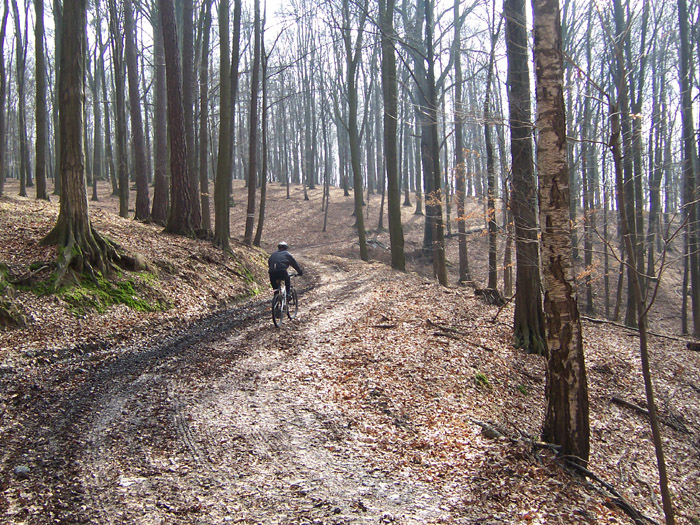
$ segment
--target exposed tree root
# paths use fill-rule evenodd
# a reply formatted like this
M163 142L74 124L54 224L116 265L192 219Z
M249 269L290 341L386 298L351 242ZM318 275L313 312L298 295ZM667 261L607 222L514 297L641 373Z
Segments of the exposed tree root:
M48 245L57 244L59 248L59 255L54 273L55 277L54 290L69 281L78 281L76 274L88 274L92 279L96 279L98 274L107 275L113 272L116 268L133 269L136 265L136 259L120 253L118 245L99 234L90 222L83 228L69 220L59 220L53 230L46 235L40 244Z

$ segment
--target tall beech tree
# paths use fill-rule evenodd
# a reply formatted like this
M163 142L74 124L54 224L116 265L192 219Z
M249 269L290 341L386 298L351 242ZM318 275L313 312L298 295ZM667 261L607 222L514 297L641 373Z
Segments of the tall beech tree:
M4 48L6 33L7 22L9 14L9 9L8 0L4 0L2 20L0 24L0 197L4 195L6 152L6 108L7 80L4 53Z
M154 152L154 189L151 219L156 223L164 226L167 221L169 206L168 167L167 106L167 93L165 55L163 37L158 6L155 2L150 16L154 35Z
M537 224L537 190L534 173L530 83L525 7L525 0L504 0L504 12L506 23L506 41L508 57L508 92L512 165L512 189L510 202L515 229L516 267L516 283L514 325L514 346L523 348L527 353L547 354L541 291L539 250Z
M126 63L128 74L129 104L131 121L131 134L134 157L134 177L136 186L135 220L146 220L150 218L147 164L139 88L139 76L136 40L136 26L131 2L127 0L124 4L124 21Z
M248 172L247 177L248 191L247 212L243 242L248 245L252 245L255 216L255 202L257 182L257 158L258 146L257 142L258 120L258 102L261 54L260 49L261 34L260 5L259 0L254 0L254 32L253 65L250 88L248 163Z
M113 244L101 236L94 228L89 218L88 202L85 180L84 146L83 141L85 90L85 74L87 39L87 0L63 0L64 32L61 43L60 80L59 85L60 163L60 172L62 192L57 223L41 242L46 245L56 244L61 248L58 262L56 287L60 286L69 270L93 275L98 271L104 274L111 270L112 263L119 262L121 258Z
M698 156L693 117L691 83L692 60L689 43L688 13L686 0L678 0L678 10L680 34L680 44L679 48L680 56L681 111L683 140L683 213L686 220L686 241L688 254L686 263L690 277L690 293L692 306L693 336L700 337L700 244L698 239L700 215L700 191L698 187Z
M36 195L37 199L49 200L46 177L46 150L48 130L47 124L46 75L44 48L44 0L35 0L36 21L35 26L35 96L36 100L35 109L35 124L36 128L35 161Z
M208 161L209 135L208 131L209 109L209 48L211 29L211 8L213 0L204 0L202 7L203 11L202 40L200 63L200 77L199 81L200 109L199 156L199 174L201 203L202 229L211 230L211 211L209 190Z
M121 17L116 0L109 0L109 20L111 36L110 40L112 56L115 102L114 106L115 110L114 116L116 148L116 164L119 198L119 215L124 218L128 217L129 199L129 186L127 140L126 104L125 91L125 72L123 32L121 26Z
M188 171L188 154L185 127L179 45L174 9L173 0L159 0L159 8L163 34L165 55L168 108L167 112L169 127L170 153L170 210L166 227L166 232L189 235L193 233L194 227L192 213L192 203L191 186Z
M384 147L386 163L386 173L388 189L388 214L390 237L392 268L405 271L404 237L401 219L401 196L399 182L397 140L398 103L397 96L398 91L396 66L395 45L397 38L393 24L393 20L395 8L395 0L379 0L382 60L381 65L382 85L384 104L383 120L384 124Z
M544 307L547 342L549 352L546 388L547 407L543 430L543 439L561 446L561 453L585 464L589 457L589 416L587 383L583 349L582 333L575 286L569 213L569 176L567 162L566 120L563 93L563 65L559 0L532 0L534 28L534 54L536 78L537 128L540 136L537 144L542 260L544 279Z
M356 29L351 28L352 22L350 4L349 0L342 0L342 14L343 18L342 31L342 36L344 44L345 58L346 83L348 102L348 127L354 198L354 211L360 247L360 256L363 261L368 261L368 254L363 213L363 185L361 167L360 137L358 123L358 98L357 77L360 61L362 57L362 45L365 23L368 13L367 0L363 0L361 5L356 6L358 10Z

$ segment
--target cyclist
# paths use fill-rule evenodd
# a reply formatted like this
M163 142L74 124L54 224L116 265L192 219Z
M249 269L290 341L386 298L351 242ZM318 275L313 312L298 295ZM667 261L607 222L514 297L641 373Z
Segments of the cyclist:
M288 250L288 244L284 241L280 241L277 247L279 249L269 257L268 262L270 281L273 289L277 290L279 281L285 281L286 291L288 298L291 288L290 277L287 270L290 266L295 269L300 276L304 274L300 266L292 255Z

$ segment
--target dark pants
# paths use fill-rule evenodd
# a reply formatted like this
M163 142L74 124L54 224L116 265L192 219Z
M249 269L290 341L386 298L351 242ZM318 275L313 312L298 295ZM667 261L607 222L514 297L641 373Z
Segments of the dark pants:
M275 290L279 288L278 281L284 281L285 283L287 295L291 287L291 280L289 275L285 269L281 271L270 271L269 273L271 285Z

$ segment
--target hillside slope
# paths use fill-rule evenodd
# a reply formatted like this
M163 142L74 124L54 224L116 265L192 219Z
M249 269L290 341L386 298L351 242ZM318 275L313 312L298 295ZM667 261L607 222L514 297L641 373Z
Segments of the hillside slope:
M626 523L631 521L609 495L560 468L550 451L535 447L543 415L544 360L513 349L510 344L511 308L500 311L480 303L470 289L437 287L419 254L423 220L404 208L411 273L399 275L386 267L388 234L371 231L373 263L359 263L349 200L338 190L332 193L326 233L318 189L305 202L301 188L293 187L288 201L284 187L270 187L262 248L270 250L284 238L308 271L297 283L302 292L300 318L276 331L270 322L263 254L234 244L235 258L226 257L205 242L164 235L158 227L116 217L114 198L105 195L92 206L95 225L132 253L142 253L152 266L152 276L133 277L143 298L168 307L152 313L135 312L125 305L79 311L61 299L14 291L10 298L28 325L0 332L0 511L13 523L47 523L55 520L92 522L253 523L474 523ZM613 396L642 406L644 398L635 333L609 324L584 323L590 390L592 442L591 470L614 487L641 513L661 521L653 451L647 421L634 410L611 402ZM674 338L652 337L651 351L670 473L680 523L700 521L700 357ZM0 255L14 277L31 263L50 260L56 252L36 245L55 219L56 205L8 196L0 201ZM241 233L245 214L243 186L237 181L231 231ZM475 235L470 244L476 278L484 275L483 239ZM369 201L370 228L380 204L378 195Z

